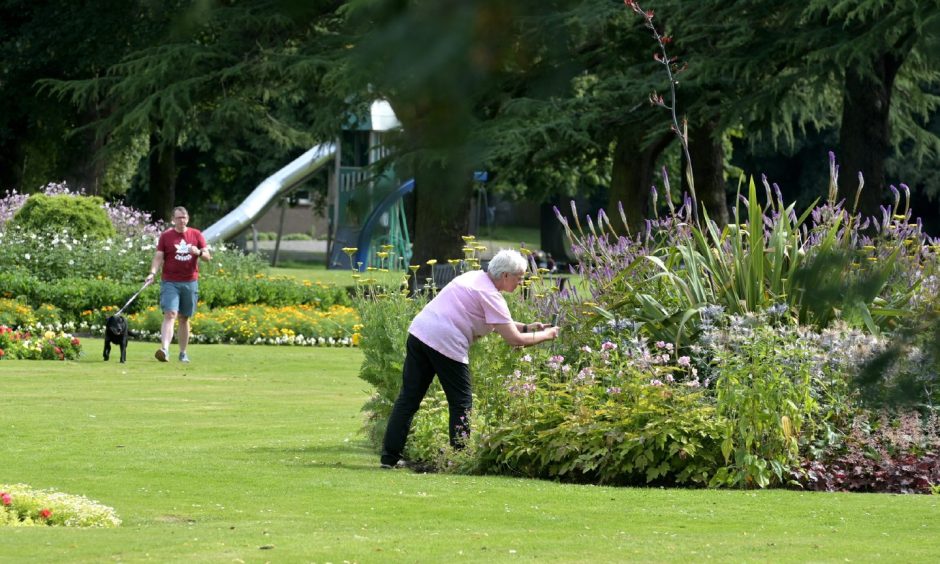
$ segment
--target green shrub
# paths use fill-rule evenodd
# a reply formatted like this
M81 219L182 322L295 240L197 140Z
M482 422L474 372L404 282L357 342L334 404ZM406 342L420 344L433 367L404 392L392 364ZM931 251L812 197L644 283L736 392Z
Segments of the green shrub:
M721 348L712 358L716 373L715 390L718 412L724 420L722 451L728 466L715 477L715 484L751 487L785 483L794 469L800 465L800 437L813 437L815 419L820 410L814 391L813 375L819 369L814 348L801 344L797 334L760 323L752 328L741 322L731 331L746 334L748 338L734 339L734 344Z
M11 223L30 232L43 233L65 232L79 236L85 235L94 239L107 239L116 235L116 231L104 207L104 200L96 196L79 196L61 195L49 196L40 192L29 197L23 206L15 215Z
M369 292L361 291L354 304L359 314L361 327L359 345L364 355L359 376L375 388L373 395L362 408L368 418L365 429L374 445L378 445L382 438L391 409L400 389L408 326L427 301L424 296L410 297L402 292L373 288Z
M527 401L520 403L518 412L480 430L479 465L481 470L571 481L628 485L643 485L651 483L685 484L705 486L723 465L720 450L722 420L702 397L703 393L675 388L650 386L638 373L624 380L615 392L596 388L580 391L561 385L538 387Z

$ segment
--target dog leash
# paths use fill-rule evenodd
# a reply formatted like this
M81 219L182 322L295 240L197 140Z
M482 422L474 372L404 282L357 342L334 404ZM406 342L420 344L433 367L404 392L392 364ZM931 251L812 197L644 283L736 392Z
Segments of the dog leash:
M123 307L114 314L116 316L121 314L138 296L142 291L152 283L152 280L147 280L144 284L127 302Z

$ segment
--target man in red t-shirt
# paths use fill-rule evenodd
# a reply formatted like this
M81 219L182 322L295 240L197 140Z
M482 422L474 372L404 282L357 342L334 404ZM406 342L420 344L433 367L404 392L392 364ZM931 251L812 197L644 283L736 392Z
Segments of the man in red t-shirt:
M161 347L154 355L161 362L167 362L169 346L172 341L175 321L179 318L179 361L190 362L186 351L190 335L190 318L194 315L198 296L198 259L211 261L210 250L202 233L198 229L186 227L190 216L184 207L176 207L173 211L173 227L161 234L146 282L152 281L158 269L162 267L160 303L164 316L161 328Z

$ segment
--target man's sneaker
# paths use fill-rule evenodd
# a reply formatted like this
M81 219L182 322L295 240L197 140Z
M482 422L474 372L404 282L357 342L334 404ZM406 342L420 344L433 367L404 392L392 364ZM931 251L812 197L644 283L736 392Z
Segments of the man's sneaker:
M180 352L179 357L179 361L184 363L188 363L191 361L190 360L186 352Z
M168 356L167 352L165 349L161 348L162 349L158 349L155 353L155 357L158 361L163 362L167 362Z
M387 470L407 468L407 463L402 459L393 464L385 463L386 462L381 463L380 467Z

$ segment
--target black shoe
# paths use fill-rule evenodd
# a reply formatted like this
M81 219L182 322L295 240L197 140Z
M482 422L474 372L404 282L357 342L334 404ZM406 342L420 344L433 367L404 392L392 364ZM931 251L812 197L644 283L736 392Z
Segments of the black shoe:
M380 464L380 468L388 470L396 469L407 468L407 463L403 460L398 460L396 463L392 464L384 462Z

